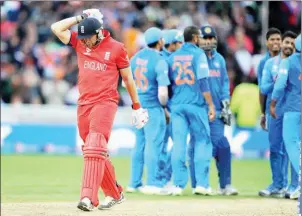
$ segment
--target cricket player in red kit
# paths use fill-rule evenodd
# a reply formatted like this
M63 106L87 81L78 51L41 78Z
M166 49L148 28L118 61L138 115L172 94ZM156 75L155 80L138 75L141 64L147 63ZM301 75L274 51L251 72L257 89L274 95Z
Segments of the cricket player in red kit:
M71 45L75 50L77 54L79 71L78 82L80 96L78 100L78 109L77 113L79 133L85 144L82 148L84 159L84 167L81 194L81 199L77 208L88 212L98 205L100 209L108 209L115 205L124 201L124 197L122 187L117 183L113 166L109 160L107 146L118 105L119 94L117 90L119 74L121 75L133 103L132 121L136 128L141 129L148 121L148 111L140 107L136 88L129 64L129 60L124 45L111 38L109 32L103 29L102 15L98 9L89 9L83 11L82 15L65 19L52 24L51 28L55 35L65 44ZM105 200L99 205L98 194L99 187L101 187L105 195ZM71 32L69 28L78 23L78 32Z

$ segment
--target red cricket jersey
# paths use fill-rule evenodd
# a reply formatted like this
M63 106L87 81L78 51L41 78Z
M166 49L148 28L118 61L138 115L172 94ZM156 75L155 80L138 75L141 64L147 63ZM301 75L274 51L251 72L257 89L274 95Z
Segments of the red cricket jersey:
M119 97L118 90L117 92L119 73L119 69L123 69L129 67L129 61L127 53L123 44L110 37L110 33L103 29L104 39L97 45L89 50L77 37L77 32L72 32L69 44L76 50L79 71L78 80L78 85L80 96L78 100L79 105L91 104L102 101L113 101L118 103Z

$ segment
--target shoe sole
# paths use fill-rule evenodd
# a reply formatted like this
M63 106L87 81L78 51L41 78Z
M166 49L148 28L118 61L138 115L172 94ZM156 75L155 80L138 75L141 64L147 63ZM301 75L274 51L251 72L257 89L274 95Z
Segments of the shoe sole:
M92 211L93 209L87 206L85 203L81 202L80 202L77 207L79 209L83 211Z
M234 193L226 193L222 195L229 196L236 196L240 193L236 192L232 192Z
M126 193L138 193L138 191L134 190L132 191L128 191L127 189Z
M289 198L289 199L293 200L297 200L299 196L300 195L293 197L295 196L290 195Z
M212 194L207 193L203 193L195 192L194 195L198 195L207 196L211 196Z
M269 197L270 195L271 194L266 194L262 192L259 192L258 195L262 197Z
M126 200L124 196L123 199L120 200L115 203L109 207L103 207L99 206L98 209L101 210L109 210L110 209L117 204L121 204L122 203Z

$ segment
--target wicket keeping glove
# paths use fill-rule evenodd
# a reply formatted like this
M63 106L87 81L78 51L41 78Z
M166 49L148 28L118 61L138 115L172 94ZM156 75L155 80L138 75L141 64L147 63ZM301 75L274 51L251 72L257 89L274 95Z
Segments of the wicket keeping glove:
M140 129L144 127L147 123L149 119L148 112L146 109L140 108L138 109L133 109L132 112L132 125L133 125L138 129Z
M225 124L230 126L231 125L231 121L232 113L230 109L230 104L229 100L223 100L222 103L222 110L220 114L220 117L224 123Z
M92 8L94 9L88 9L83 11L83 14L85 14L89 17L93 17L97 19L102 25L103 23L103 14L98 10L100 9L98 9Z

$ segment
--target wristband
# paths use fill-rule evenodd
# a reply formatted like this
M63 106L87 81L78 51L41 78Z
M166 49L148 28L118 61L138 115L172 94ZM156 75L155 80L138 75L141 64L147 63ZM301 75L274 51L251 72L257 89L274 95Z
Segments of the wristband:
M133 103L132 108L133 110L137 110L141 108L140 103Z
M78 24L79 23L83 20L87 18L88 16L88 15L84 13L81 15L76 16L76 20Z

